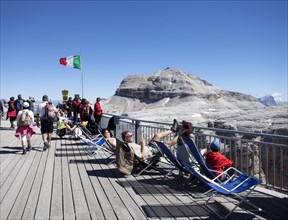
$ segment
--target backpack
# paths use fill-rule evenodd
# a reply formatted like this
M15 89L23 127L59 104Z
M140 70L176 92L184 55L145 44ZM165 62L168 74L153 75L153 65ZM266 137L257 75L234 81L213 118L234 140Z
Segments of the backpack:
M49 121L53 121L56 115L54 107L51 102L47 102L45 108L45 115L47 120Z
M82 116L85 118L89 118L90 114L89 115L90 106L87 106L86 108L85 106L82 112Z
M20 100L16 100L16 110L18 111L23 109L23 106L24 102L21 98ZM15 106L15 103L14 104Z
M21 114L19 126L30 126L31 122L31 118L29 114L29 111L25 111L23 110L22 114Z

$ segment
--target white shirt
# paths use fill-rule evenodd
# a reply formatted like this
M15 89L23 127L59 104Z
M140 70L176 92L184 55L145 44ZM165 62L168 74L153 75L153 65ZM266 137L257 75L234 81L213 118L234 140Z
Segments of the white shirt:
M38 115L39 113L39 117L42 118L44 116L45 116L46 111L45 106L46 108L46 103L49 101L46 101L42 102L42 103L38 105L37 112ZM53 104L52 105L53 107L55 112L57 112L57 110Z
M132 148L133 148L134 153L139 157L141 158L142 157L141 150L141 146L135 143L128 143L129 147ZM152 156L152 154L151 149L147 146L145 146L144 149L144 158L147 158Z

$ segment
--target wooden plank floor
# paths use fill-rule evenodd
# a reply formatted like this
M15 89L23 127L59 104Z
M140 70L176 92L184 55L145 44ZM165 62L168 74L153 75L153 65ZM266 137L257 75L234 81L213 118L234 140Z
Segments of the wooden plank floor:
M124 178L118 171L113 163L108 165L106 160L109 154L105 153L100 153L90 158L84 151L85 146L78 140L65 138L61 140L54 135L51 149L44 151L40 133L38 129L32 140L33 150L22 156L22 151L20 141L14 137L15 130L10 130L7 121L2 122L1 133L0 166L1 170L0 187L0 219L38 219L65 219L69 220L76 219L204 219L217 219L203 204L203 200L197 197L201 192L205 192L207 188L200 184L194 185L186 181L186 178L175 176L165 180L158 172L151 172L138 176L131 176ZM281 195L277 196L257 191L251 194L250 200L262 208L263 212L252 211L250 207L242 206L231 215L230 219L287 219L288 213L288 200ZM224 207L229 207L232 199L219 197L219 202L214 204L218 212L227 211Z

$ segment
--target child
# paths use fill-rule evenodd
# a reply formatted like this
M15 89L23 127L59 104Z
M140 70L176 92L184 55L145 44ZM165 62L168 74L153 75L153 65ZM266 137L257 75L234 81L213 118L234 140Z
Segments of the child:
M220 143L216 141L213 141L210 145L210 147L211 151L206 154L206 162L210 168L216 171L216 175L218 175L224 171L226 169L232 166L234 162L227 158L219 152L220 148ZM224 177L219 177L222 178Z

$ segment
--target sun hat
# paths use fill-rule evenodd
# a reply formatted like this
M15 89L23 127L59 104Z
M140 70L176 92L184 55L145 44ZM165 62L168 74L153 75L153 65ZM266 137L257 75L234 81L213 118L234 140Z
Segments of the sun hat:
M210 149L214 150L218 150L219 152L220 148L220 143L216 141L213 141L210 145Z
M29 103L28 102L24 102L23 105L24 108L28 108L29 107Z

